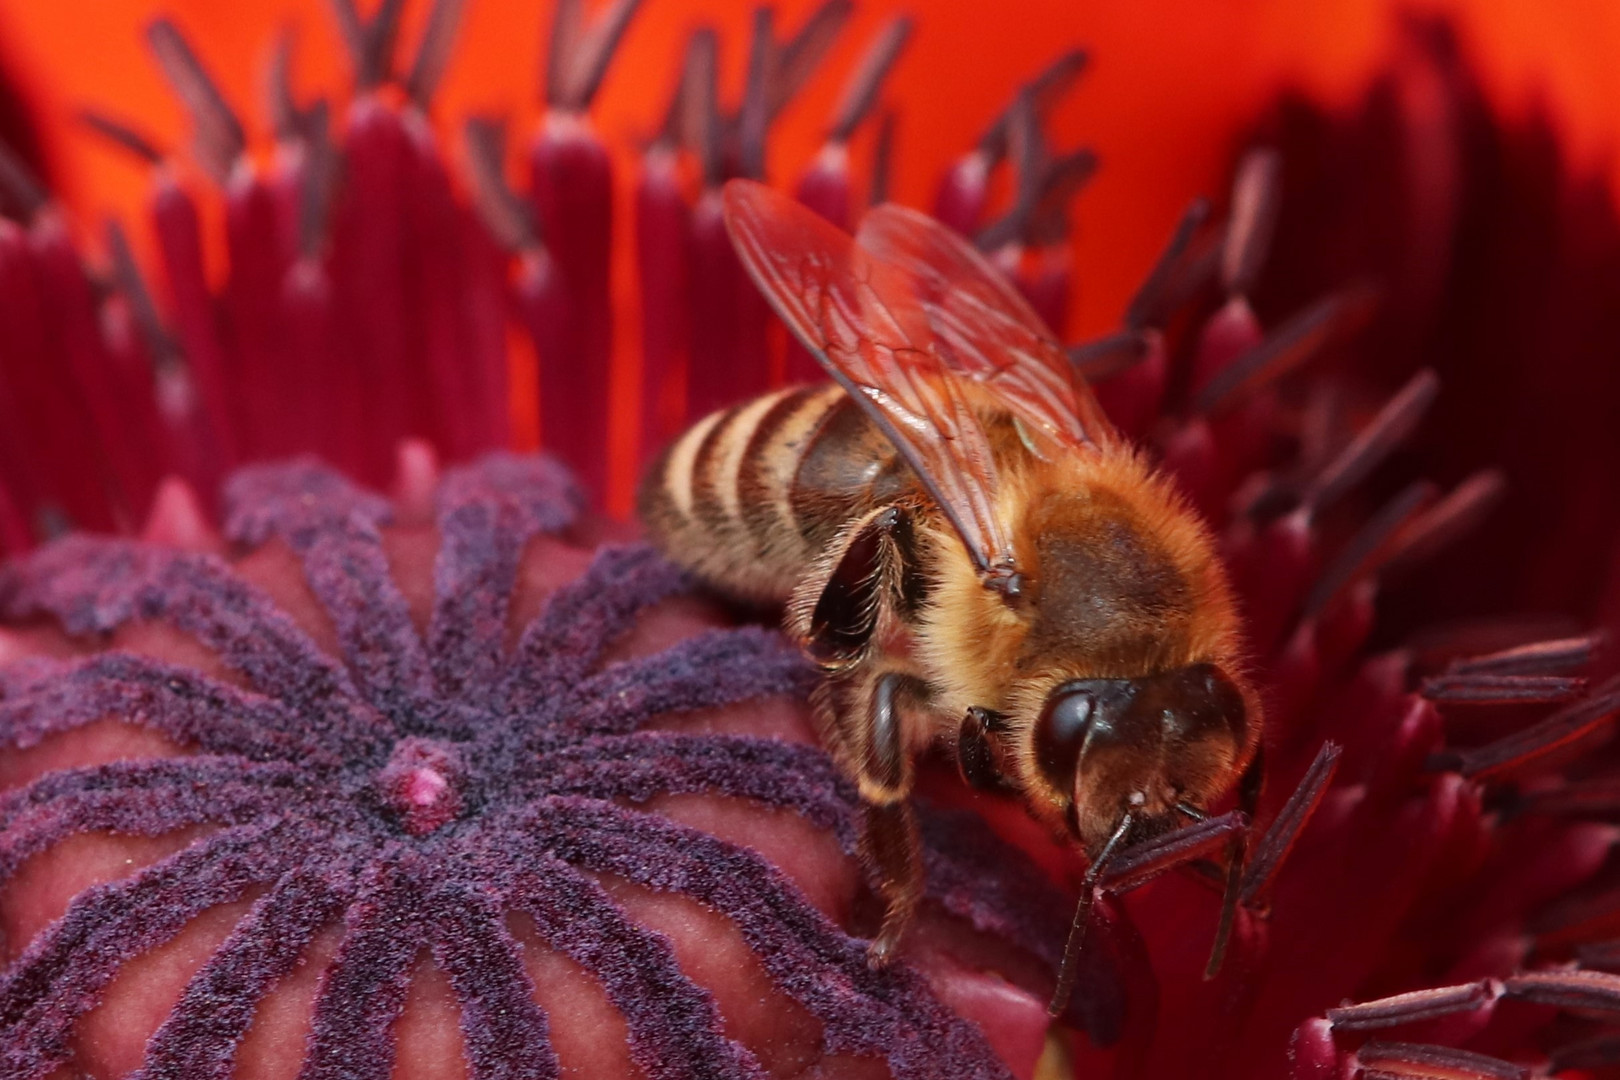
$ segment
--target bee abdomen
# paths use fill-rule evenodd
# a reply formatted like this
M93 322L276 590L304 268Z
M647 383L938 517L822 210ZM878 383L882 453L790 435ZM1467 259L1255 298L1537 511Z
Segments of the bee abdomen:
M744 600L783 602L821 546L842 521L807 521L795 505L795 482L802 463L833 411L848 398L834 385L787 388L705 417L680 437L655 464L642 483L638 507L654 538L676 561L698 573L715 586Z

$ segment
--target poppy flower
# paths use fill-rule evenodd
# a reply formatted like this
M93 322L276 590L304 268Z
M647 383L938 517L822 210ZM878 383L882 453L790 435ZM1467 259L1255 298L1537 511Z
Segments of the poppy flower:
M927 71L927 13L862 15L835 0L790 19L760 10L741 41L702 24L634 40L637 4L559 5L521 169L510 120L451 112L445 73L467 62L451 0L410 13L390 0L371 12L334 3L349 74L312 88L310 35L283 36L270 67L270 141L253 137L206 35L159 17L144 40L188 118L190 148L121 98L87 103L86 123L144 174L140 231L110 223L92 245L47 183L80 184L24 140L0 163L8 220L0 223L0 535L13 558L0 573L0 1033L3 1076L458 1075L1485 1077L1600 1074L1620 1063L1609 724L1620 703L1597 624L1614 610L1617 521L1591 486L1620 455L1606 418L1620 247L1610 188L1564 156L1543 115L1514 119L1492 101L1452 23L1407 15L1365 92L1256 94L1203 146L1210 191L1143 248L1140 224L1099 289L1121 315L1075 314L1074 197L1112 166L1074 138L1062 111L1090 62L1079 50L1036 57L936 161L906 154L911 114L890 76ZM970 792L945 754L923 767L926 904L897 965L874 972L864 951L882 913L856 853L853 787L814 743L803 703L815 674L761 614L725 607L614 523L640 457L704 411L818 369L778 328L731 252L716 198L732 176L770 176L841 226L889 195L920 203L978 243L1062 338L1117 425L1143 445L1219 531L1266 702L1266 784L1252 821L1230 806L1118 858L1102 878L1074 995L1054 1021L1045 1014L1084 863L1006 797ZM615 139L599 99L621 77L634 89L639 140ZM793 107L824 109L810 146L782 137ZM617 51L658 46L672 61L652 80ZM737 91L721 77L727 53L747 59Z

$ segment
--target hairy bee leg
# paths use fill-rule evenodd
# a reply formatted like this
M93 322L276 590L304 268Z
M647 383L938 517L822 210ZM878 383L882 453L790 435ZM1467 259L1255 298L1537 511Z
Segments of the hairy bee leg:
M884 917L878 933L868 947L868 964L875 969L887 966L897 958L900 944L921 894L923 881L919 856L920 841L913 812L907 800L887 805L866 805L862 811L862 852L877 868L882 878L880 889L885 905Z
M903 734L899 700L916 680L898 671L877 676L867 705L867 722L861 730L858 751L860 789L863 798L861 847L863 856L876 871L885 911L880 931L869 946L869 963L876 968L892 962L922 890L922 878L917 827L909 801L912 777Z
M790 601L790 626L828 676L812 700L823 736L856 779L862 799L860 847L863 860L876 876L885 911L882 927L868 950L874 968L891 962L922 889L918 831L908 800L911 788L911 769L899 706L902 698L926 699L928 688L912 674L884 669L872 642L880 627L917 609L926 586L917 562L913 509L901 503L880 507L844 527L835 555Z
M860 663L869 653L882 614L914 611L926 587L917 566L912 510L901 504L880 507L845 528L837 558L824 568L814 592L790 600L789 620L811 658L827 670L841 670Z

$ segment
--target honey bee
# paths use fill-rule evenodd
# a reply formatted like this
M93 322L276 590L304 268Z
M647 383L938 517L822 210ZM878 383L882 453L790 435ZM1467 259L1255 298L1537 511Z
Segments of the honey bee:
M862 797L861 854L876 871L886 915L868 953L874 966L891 962L923 886L911 799L917 756L940 742L952 746L963 777L975 786L1011 789L1031 814L1082 847L1090 862L1052 1011L1066 1004L1093 894L1108 861L1128 846L1203 815L1238 783L1251 800L1258 783L1261 712L1243 668L1240 619L1209 531L1181 495L1111 426L1058 343L1015 289L963 239L927 216L889 203L869 211L853 237L764 185L734 179L723 192L725 222L740 258L778 314L832 376L833 383L785 388L703 418L666 451L641 484L638 510L657 544L719 591L744 601L785 604L787 628L826 675L812 702L823 739ZM1224 925L1229 925L1237 853L1233 852Z

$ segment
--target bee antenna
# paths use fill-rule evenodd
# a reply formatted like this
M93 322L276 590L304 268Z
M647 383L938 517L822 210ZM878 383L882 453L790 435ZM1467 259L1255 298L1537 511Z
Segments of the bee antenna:
M1088 868L1082 882L1078 904L1067 940L1055 990L1048 1008L1049 1016L1056 1017L1062 1015L1066 1010L1078 976L1078 961L1085 938L1097 889L1107 865L1122 844L1133 822L1133 816L1127 812L1116 826L1105 845Z

